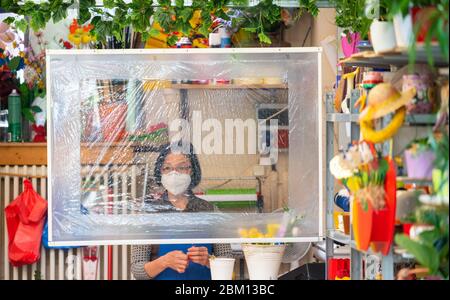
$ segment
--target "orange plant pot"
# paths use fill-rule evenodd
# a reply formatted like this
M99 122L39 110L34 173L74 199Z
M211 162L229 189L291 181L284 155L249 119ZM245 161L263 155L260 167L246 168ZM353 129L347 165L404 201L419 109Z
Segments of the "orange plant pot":
M389 159L389 169L386 176L384 185L385 191L385 199L386 205L384 209L375 211L369 202L367 204L368 208L364 210L359 200L355 198L352 202L352 225L357 248L360 250L367 251L369 247L369 245L374 252L380 252L384 255L387 255L394 239L396 203L396 175L395 166L393 160Z

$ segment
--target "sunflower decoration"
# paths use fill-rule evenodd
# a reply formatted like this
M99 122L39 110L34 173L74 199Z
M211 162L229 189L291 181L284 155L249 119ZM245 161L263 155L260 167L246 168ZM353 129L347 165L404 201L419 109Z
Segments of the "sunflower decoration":
M412 101L416 93L414 88L402 93L398 92L390 83L382 83L375 86L369 93L367 97L367 105L361 113L359 118L361 131L363 139L372 143L380 143L394 136L403 123L406 115L406 105ZM389 116L389 115L393 114L390 122L384 128L377 130L376 125L380 120L381 118Z

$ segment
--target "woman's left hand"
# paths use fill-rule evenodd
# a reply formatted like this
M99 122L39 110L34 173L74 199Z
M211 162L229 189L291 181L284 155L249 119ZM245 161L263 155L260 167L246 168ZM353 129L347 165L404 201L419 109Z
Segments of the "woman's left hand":
M208 266L209 268L209 256L208 249L205 247L198 247L192 246L194 247L189 248L187 254L189 258L192 262L197 263L203 266Z

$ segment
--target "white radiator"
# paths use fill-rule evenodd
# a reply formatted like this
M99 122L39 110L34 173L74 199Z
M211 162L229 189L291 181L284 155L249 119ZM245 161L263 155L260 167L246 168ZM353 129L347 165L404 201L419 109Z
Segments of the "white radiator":
M17 174L32 176L31 180L34 188L43 198L47 199L47 166L0 166L0 213L2 225L0 227L0 246L0 279L29 280L36 279L37 276L43 279L57 280L68 279L82 279L81 260L82 256L82 252L81 248L66 250L47 250L42 247L40 260L36 264L20 267L14 267L8 263L8 241L4 208L20 194L23 190L23 177L13 176ZM133 166L129 166L128 168L115 171L111 174L111 169L105 169L100 172L106 181L108 177L113 180L114 193L119 194L117 189L121 189L123 195L128 193L135 197L136 195L136 183L137 167ZM112 253L112 276L114 280L123 279L133 279L130 269L130 246L113 246ZM104 280L108 279L108 246L100 246L97 279ZM122 199L113 197L119 201ZM119 213L117 210L112 213Z

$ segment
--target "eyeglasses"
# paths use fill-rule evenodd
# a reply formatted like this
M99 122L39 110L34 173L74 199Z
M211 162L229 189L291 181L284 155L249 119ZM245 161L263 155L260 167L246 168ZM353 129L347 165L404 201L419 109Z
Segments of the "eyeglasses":
M170 166L163 166L161 170L162 172L166 174L171 172L174 171L181 173L189 173L190 169L191 171L191 166L178 166L174 167Z

